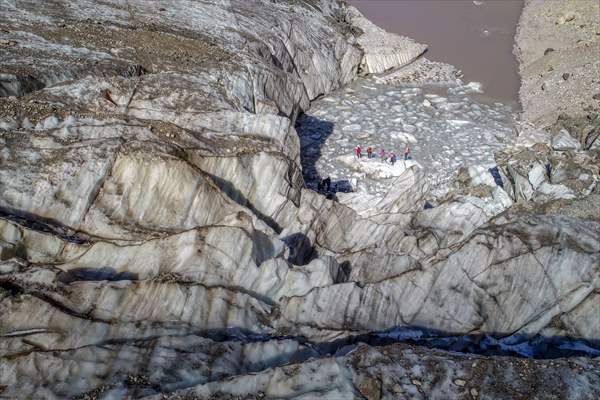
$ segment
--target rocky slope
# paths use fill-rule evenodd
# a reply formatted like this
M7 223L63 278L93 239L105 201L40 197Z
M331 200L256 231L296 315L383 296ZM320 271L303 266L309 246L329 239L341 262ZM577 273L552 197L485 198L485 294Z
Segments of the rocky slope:
M304 186L295 121L314 99L348 84L360 73L378 72L409 63L423 52L426 46L380 31L342 1L73 1L59 0L45 3L5 1L1 3L0 160L0 398L135 398L167 395L174 398L355 398L473 397L502 398L502 392L526 397L560 393L575 398L598 396L598 362L585 357L545 361L457 355L420 346L361 347L349 353L341 347L379 331L415 327L441 336L492 341L502 348L524 348L532 339L594 355L600 338L600 222L590 207L597 207L598 152L579 140L524 127L517 143L496 157L504 189L516 206L491 217L471 193L481 183L472 174L457 180L455 190L435 208L423 210L429 188L421 171L410 167L398 180L402 193L391 192L377 201L332 201Z
M496 158L505 171L513 170L516 178L514 187L518 195L527 200L533 199L535 204L544 212L557 213L588 219L597 219L600 210L596 171L600 147L600 32L600 6L598 2L584 0L547 2L535 0L527 0L518 27L514 52L519 62L522 81L520 96L523 110L518 147L506 150ZM586 200L572 200L581 197Z
M519 62L522 81L520 96L525 120L544 127L553 124L561 114L575 118L596 114L600 111L600 28L598 20L600 13L600 5L593 0L559 1L527 0L520 21L516 39L515 52ZM585 146L589 147L595 140L597 133L591 137L584 137Z

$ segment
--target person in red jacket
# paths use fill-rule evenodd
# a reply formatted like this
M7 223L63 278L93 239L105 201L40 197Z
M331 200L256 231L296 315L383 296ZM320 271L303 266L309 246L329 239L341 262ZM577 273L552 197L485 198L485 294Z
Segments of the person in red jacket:
M362 150L360 146L361 145L358 145L355 150L356 156L360 159L362 155Z
M369 159L372 158L372 154L373 150L372 147L368 147L367 150L367 155Z
M410 150L408 146L409 145L407 145L404 151L404 159L407 160L408 160L410 154Z

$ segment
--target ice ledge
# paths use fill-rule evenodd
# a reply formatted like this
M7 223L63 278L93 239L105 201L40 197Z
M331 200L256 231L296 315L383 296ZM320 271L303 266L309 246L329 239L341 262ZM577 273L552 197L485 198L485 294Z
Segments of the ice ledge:
M361 30L362 34L357 37L357 44L363 51L363 58L361 62L359 71L363 74L381 73L392 68L397 68L407 65L425 52L428 46L423 44L418 43L407 37L388 32L374 24L366 18L354 7L350 6L348 9L348 15L352 24Z

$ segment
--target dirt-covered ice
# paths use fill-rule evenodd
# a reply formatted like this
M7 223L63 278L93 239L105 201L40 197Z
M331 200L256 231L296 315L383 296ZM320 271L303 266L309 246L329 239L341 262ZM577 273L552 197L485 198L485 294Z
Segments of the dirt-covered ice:
M346 88L314 102L308 112L300 118L297 127L301 139L302 161L306 182L309 187L316 188L319 180L330 176L336 191L356 190L377 194L386 193L394 177L398 176L409 166L415 164L424 169L431 183L433 196L442 196L447 190L448 184L461 166L476 166L488 168L495 166L494 152L503 147L513 135L514 110L509 106L500 103L484 104L475 100L469 94L480 92L479 85L475 83L449 87L427 87L391 86L376 83L374 79L363 79ZM357 159L354 154L354 149L358 144L362 147L363 158ZM410 149L409 162L404 162L404 150L407 145ZM392 167L389 157L393 151L399 160ZM366 151L369 146L373 148L374 158L368 159ZM379 156L382 149L386 152L384 159Z

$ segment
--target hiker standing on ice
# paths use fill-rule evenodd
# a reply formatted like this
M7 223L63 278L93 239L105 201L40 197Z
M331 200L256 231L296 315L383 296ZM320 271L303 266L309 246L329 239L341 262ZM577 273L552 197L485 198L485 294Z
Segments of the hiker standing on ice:
M355 150L356 156L360 159L362 154L362 150L360 146L361 145L358 145Z
M379 153L380 156L383 161L385 158L385 150L383 149L381 149Z
M331 181L330 177L326 177L328 178L323 179L322 183L325 191L329 192L331 188Z
M405 161L408 160L410 152L410 150L408 146L409 145L407 145L404 151L404 159Z
M390 159L390 161L392 165L393 167L394 165L397 160L395 153L392 153Z
M367 153L368 159L372 158L372 154L373 150L372 147L368 147L367 149Z

